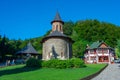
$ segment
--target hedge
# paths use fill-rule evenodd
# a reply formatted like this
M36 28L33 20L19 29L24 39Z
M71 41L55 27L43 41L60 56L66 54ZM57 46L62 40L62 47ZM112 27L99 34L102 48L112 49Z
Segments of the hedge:
M42 67L42 61L34 58L31 58L27 60L26 65L28 67Z
M76 58L68 60L60 60L56 59L45 61L42 62L42 67L51 68L57 68L61 69L68 68L76 68L85 67L84 61Z
M85 66L84 61L78 58L74 58L67 60L62 60L54 59L46 61L41 61L34 58L31 58L27 61L26 66L29 67L36 67L49 68L55 68L59 69L72 68L79 68L87 66L86 65Z

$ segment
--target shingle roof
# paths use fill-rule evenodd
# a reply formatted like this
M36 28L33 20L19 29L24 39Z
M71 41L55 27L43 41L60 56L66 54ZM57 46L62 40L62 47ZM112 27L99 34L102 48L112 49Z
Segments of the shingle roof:
M91 49L98 48L99 48L99 47L102 43L107 44L105 42L101 41L96 41L98 42L93 42L95 43L91 44L89 48ZM108 48L110 48L109 46Z
M73 43L73 40L69 37L62 33L56 30L57 31L54 31L47 36L43 38L41 42L44 42L44 40L49 38L56 37L60 37L58 38L62 37L60 38L66 38L72 41Z
M58 12L57 12L55 17L54 20L62 21L60 16Z
M61 22L64 24L64 23L61 18L58 12L57 12L54 19L51 23L52 24L54 22L58 22L56 21Z
M31 43L29 42L26 47L25 47L16 53L17 54L38 54L38 53L33 47Z
M97 47L102 43L98 41L96 42L95 42L92 44L90 46L91 49L95 48L99 48Z
M58 36L67 37L67 36L60 32L56 30L57 31L54 31L47 36L47 37L54 36Z
M92 42L94 43L90 45L87 49L93 49L100 48L100 45L103 43L107 45L107 48L109 48L113 50L115 49L109 46L103 41L98 41L96 42Z

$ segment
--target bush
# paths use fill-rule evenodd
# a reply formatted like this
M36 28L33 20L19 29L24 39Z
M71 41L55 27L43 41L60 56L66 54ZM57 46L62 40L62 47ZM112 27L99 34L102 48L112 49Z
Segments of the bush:
M53 60L43 61L42 63L42 67L53 68L56 66L58 61L54 59Z
M71 61L73 60L66 60L66 68L73 68L74 66L73 62Z
M73 58L72 60L71 58L71 63L72 63L74 68L78 68L85 67L85 65L84 61L78 58Z
M42 67L51 68L57 68L61 69L70 68L76 68L85 67L84 61L79 59L78 59L74 58L76 59L64 60L58 60L56 59L45 61L42 62Z
M66 60L58 60L57 64L55 68L64 69L66 68Z
M40 60L33 58L31 58L27 60L26 65L28 67L41 67L42 60L41 62Z

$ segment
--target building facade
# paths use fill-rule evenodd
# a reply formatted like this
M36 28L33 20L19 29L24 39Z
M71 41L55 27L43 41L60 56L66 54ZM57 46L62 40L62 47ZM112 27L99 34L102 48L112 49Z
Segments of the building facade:
M96 43L95 41L92 45L88 46L88 44L84 55L85 59L85 63L106 63L110 64L113 63L114 57L115 59L115 54L114 49L108 46L105 42L101 41L102 42L98 41Z
M42 39L43 48L42 57L43 60L58 59L59 59L63 60L68 59L72 57L72 42L71 38L70 38L63 34L63 26L64 22L62 21L58 12L57 12L55 17L53 21L51 22L52 26L52 30L51 33Z

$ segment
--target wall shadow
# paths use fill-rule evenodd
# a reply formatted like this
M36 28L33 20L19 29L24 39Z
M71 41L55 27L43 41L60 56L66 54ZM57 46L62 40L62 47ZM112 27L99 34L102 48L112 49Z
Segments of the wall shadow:
M52 46L52 52L55 59L56 59L58 55L56 51L55 52L55 48L56 47Z
M0 72L0 76L7 75L20 73L25 72L33 71L41 68L36 68L28 67L24 66L26 67L12 69L8 70L1 70Z

